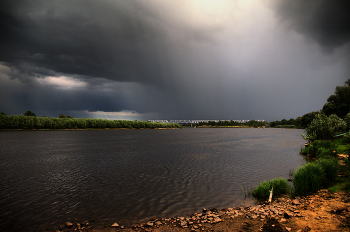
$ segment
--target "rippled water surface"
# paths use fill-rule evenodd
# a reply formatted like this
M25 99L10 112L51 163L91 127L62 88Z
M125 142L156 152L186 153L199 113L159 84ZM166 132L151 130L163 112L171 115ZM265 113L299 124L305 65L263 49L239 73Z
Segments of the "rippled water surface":
M203 207L208 208L222 208L252 203L245 199L241 186L249 188L264 180L277 177L288 177L289 170L303 164L303 159L298 154L303 143L302 130L223 128L193 129L185 128L174 130L104 130L80 131L0 131L0 227L2 231L44 230L62 224L75 217L83 221L92 219L101 220L107 219L121 223L140 220L146 220L153 217L168 217L200 211Z

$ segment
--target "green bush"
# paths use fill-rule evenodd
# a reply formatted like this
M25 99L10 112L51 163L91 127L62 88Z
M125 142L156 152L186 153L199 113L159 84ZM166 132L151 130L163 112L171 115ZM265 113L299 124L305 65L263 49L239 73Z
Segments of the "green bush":
M316 158L330 158L336 156L336 154L333 149L322 148L322 147L318 149L316 153Z
M349 146L347 145L338 145L336 149L336 152L339 154L343 154L348 152L349 148Z
M328 187L335 182L337 178L338 162L336 158L322 159L323 158L316 160L315 164L320 166L322 169L324 173L324 176L323 187L326 188Z
M323 147L321 148L331 149L335 149L335 145L329 140L316 140L315 142L314 140L313 146L317 149Z
M302 156L303 155L315 154L315 152L313 144L309 144L311 145L305 147L301 152Z
M336 149L337 148L335 144L328 140L316 140L308 146L304 148L301 152L302 155L309 155L309 154L317 158L322 158L335 157L336 155L336 153L334 152Z
M296 195L305 195L316 192L317 191L322 188L325 174L323 169L322 169L321 165L314 163L307 163L296 170L293 176L293 178L294 190Z
M276 178L268 181L264 181L260 183L259 184L254 190L253 188L252 195L256 198L262 200L267 200L269 196L270 192L273 186L273 196L279 196L283 194L287 194L289 191L289 186L287 181L283 178Z
M332 139L335 135L345 130L347 126L345 122L340 118L337 115L333 114L328 117L326 115L322 114L318 114L308 126L306 129L307 134L306 135L302 135L304 139L305 139L311 142L317 140L328 140Z
M350 133L346 134L343 138L344 142L348 144L350 144Z

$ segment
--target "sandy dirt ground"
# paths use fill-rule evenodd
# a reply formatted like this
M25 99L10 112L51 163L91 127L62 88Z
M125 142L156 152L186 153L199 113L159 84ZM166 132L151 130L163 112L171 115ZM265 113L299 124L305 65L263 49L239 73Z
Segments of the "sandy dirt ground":
M175 232L186 231L219 231L223 232L230 231L239 231L243 232L248 231L293 231L297 232L314 231L350 231L350 193L331 193L327 190L321 190L316 194L306 197L291 199L286 197L276 199L271 203L262 203L253 207L243 207L223 209L203 209L203 213L196 213L182 217L155 219L145 222L133 225L124 226L113 223L103 225L93 226L86 221L82 223L73 223L59 226L56 231L86 231L99 232L103 231L112 232L128 232L132 231L163 232L171 231Z

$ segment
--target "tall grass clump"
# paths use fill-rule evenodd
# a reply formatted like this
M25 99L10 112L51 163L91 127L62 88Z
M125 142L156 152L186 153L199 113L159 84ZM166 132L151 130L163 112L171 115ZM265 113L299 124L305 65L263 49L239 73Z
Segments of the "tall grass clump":
M294 191L296 195L305 195L313 193L317 191L322 188L324 179L325 173L321 165L316 163L307 163L296 170L293 177Z
M253 189L252 193L253 197L254 197L260 200L267 200L270 194L270 190L271 190L273 186L273 196L279 196L283 194L287 194L288 193L290 188L287 181L283 178L277 178L270 180L261 182L257 187Z
M337 159L333 158L330 158L326 159L319 159L314 163L321 167L324 173L324 176L323 187L328 187L336 181L337 177L338 166L338 162Z

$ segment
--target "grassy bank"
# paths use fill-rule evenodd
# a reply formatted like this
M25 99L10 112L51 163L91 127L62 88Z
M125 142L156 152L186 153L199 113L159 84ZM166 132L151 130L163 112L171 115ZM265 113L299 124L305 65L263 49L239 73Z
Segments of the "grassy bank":
M292 185L288 185L286 180L282 178L261 182L257 187L252 190L252 195L259 200L267 200L271 189L274 188L273 192L273 196L276 197L284 194L288 194L292 196L305 196L317 192L318 190L328 188L329 191L334 192L345 191L350 192L350 164L349 160L350 138L350 134L340 139L331 141L329 140L317 140L304 148L300 152L308 162L304 165L297 168L295 172L291 174L292 181Z

